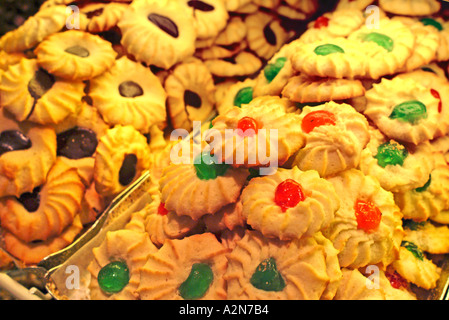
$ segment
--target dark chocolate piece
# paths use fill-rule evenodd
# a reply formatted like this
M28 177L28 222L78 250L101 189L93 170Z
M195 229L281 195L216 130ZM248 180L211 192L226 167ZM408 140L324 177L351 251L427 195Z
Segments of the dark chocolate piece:
M162 30L174 38L178 38L179 37L179 33L177 25L170 19L164 16L157 14L153 13L148 16L148 19Z
M79 159L87 157L91 157L95 152L98 143L96 133L90 129L78 127L76 127L60 133L57 137L57 155L66 157L70 159Z
M264 27L263 31L265 39L266 39L269 44L275 46L277 42L276 36L272 29L271 30L270 23L269 23Z
M124 159L122 163L122 165L119 172L119 182L122 186L126 186L131 183L134 179L136 175L137 171L137 159L136 155L132 154L127 154Z
M213 11L215 8L211 5L199 0L192 0L187 2L188 6L193 7L194 9L202 11L207 12Z
M0 133L0 157L3 153L14 151L25 150L31 148L32 144L31 140L25 135L21 132L17 130L7 130Z
M90 53L87 49L81 46L77 45L65 49L65 51L67 53L78 56L84 58L89 57Z
M36 187L32 192L28 192L21 194L21 195L18 199L18 200L29 213L37 211L40 205L40 187Z
M201 107L202 103L201 97L196 93L192 91L188 90L185 90L184 95L184 101L185 105L188 105L198 109L199 108Z
M144 92L141 86L136 83L132 81L128 81L121 83L119 86L119 92L121 96L131 98L141 96L145 93Z

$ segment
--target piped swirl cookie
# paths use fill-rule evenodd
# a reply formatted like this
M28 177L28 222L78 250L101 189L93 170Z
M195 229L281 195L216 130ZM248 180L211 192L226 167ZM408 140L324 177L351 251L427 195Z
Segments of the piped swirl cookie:
M265 237L289 240L311 235L329 226L336 212L340 206L340 202L331 183L321 178L315 170L301 171L296 167L289 169L278 168L274 174L251 179L242 192L241 198L243 215L251 227L261 232Z
M226 283L223 277L227 269L227 261L226 256L229 250L220 243L212 233L203 233L184 238L180 240L176 239L174 240L170 239L155 253L150 254L146 263L141 271L140 285L137 292L142 300L224 300L227 298Z
M137 300L139 297L136 291L140 282L140 272L143 266L146 262L149 254L157 252L157 248L152 243L146 233L132 230L123 229L107 232L104 241L97 247L92 250L93 258L88 267L91 277L89 286L90 292L90 298L93 300Z
M340 199L341 205L329 227L322 233L332 241L334 246L339 251L338 255L341 267L358 268L373 264L381 264L385 267L397 258L400 244L403 235L401 215L399 208L395 205L393 194L383 189L375 178L365 175L357 169L349 169L327 180L332 183Z
M332 175L347 169L354 168L359 165L362 151L365 147L370 139L368 122L364 116L356 111L348 104L338 104L332 101L322 105L311 107L307 106L303 108L302 112L299 116L299 123L301 128L305 135L306 140L304 147L298 150L294 156L289 162L293 166L297 166L302 170L315 170L323 177Z
M236 240L233 250L228 256L229 264L225 277L228 287L228 299L235 300L309 300L330 299L334 297L341 274L340 268L336 256L337 250L333 248L329 240L323 237L321 233L317 233L311 236L291 241L282 241L278 239L267 239L256 231L247 231L242 239Z
M68 30L68 31L57 33L50 36L40 43L34 51L37 57L37 61L39 65L50 73L61 78L71 80L87 80L99 76L115 64L115 59L117 54L113 49L111 43L94 34L78 30Z
M131 125L136 129L143 133L148 133L152 125L157 125L162 128L166 126L166 113L165 104L167 95L159 79L147 68L138 63L133 61L126 57L119 58L113 67L103 74L90 81L90 88L89 95L92 99L93 103L103 117L105 122L111 125Z

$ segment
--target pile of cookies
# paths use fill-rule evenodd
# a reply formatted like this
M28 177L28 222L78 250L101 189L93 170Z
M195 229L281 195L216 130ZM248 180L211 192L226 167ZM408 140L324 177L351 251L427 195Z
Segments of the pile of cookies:
M321 14L318 0L229 0L223 1L143 0L88 3L59 0L49 0L24 25L0 38L0 99L1 103L0 216L4 249L24 263L34 263L72 242L84 227L92 223L107 204L146 170L151 173L150 203L132 215L124 229L108 232L102 244L93 249L90 264L89 299L336 299L417 299L416 288L430 290L436 287L442 271L433 258L449 252L449 165L449 135L447 62L449 58L448 26L439 0L339 0L331 11ZM182 133L194 131L196 123L201 123L200 140L179 139Z

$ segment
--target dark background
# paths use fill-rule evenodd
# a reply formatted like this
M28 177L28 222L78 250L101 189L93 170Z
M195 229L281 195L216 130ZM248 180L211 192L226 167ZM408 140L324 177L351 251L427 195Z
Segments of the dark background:
M9 31L16 28L23 23L24 20L28 17L35 14L44 0L0 0L0 36Z

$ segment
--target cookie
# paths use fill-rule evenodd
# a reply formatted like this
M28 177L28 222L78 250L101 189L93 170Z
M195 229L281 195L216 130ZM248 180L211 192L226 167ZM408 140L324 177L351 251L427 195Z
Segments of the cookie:
M346 78L351 79L357 77L363 77L366 73L366 54L364 53L366 46L355 40L351 40L341 37L335 38L327 38L327 39L304 44L298 41L294 48L294 52L291 57L291 61L293 69L301 73L311 76L339 78Z
M93 106L97 108L106 123L110 125L121 125L125 126L130 125L136 129L143 133L148 133L152 125L157 125L165 128L166 116L165 104L167 95L162 85L157 77L149 69L138 63L133 61L126 57L119 58L113 67L103 74L90 81L90 85L89 96L92 98Z
M373 88L366 91L365 97L367 102L364 114L387 136L393 139L411 143L417 145L423 142L429 141L435 137L438 125L442 118L439 111L440 100L433 95L430 88L421 84L421 81L415 80L413 76L409 78L405 76L391 79L383 78L379 84L373 84Z
M308 43L324 40L327 38L346 37L359 28L365 21L362 11L355 9L341 9L335 11L326 13L314 20L308 23L306 31L299 36L297 42Z
M247 39L249 48L259 56L265 60L269 60L281 47L282 45L286 43L289 38L289 33L283 28L279 19L272 15L261 11L257 12L248 16L244 19L247 30L246 40Z
M449 92L449 84L446 78L434 73L430 73L423 70L417 70L412 72L404 73L398 75L399 78L408 79L412 79L422 85L429 90L433 97L438 100L438 123L436 126L436 131L434 137L443 136L447 134L449 129L448 116L448 107L446 103ZM441 71L432 66L437 72Z
M75 169L65 164L61 160L57 160L48 173L46 183L36 188L31 192L23 193L18 198L14 197L5 197L0 200L0 216L1 226L9 231L21 240L28 243L37 240L44 241L50 238L61 234L64 229L72 223L75 216L81 210L81 200L84 194L85 188Z
M0 49L9 53L25 51L32 48L49 35L59 32L66 24L68 16L65 5L57 5L46 8L43 8L34 15L30 17L18 28L7 33L0 38Z
M413 53L416 40L416 38L409 27L396 19L383 18L379 20L379 27L374 31L368 25L363 25L358 29L350 34L347 39L359 42L360 50L364 52L365 60L367 60L365 75L362 76L366 78L377 79L382 76L394 74L402 68Z
M385 267L397 258L399 247L403 235L401 213L394 200L393 194L383 189L375 178L365 175L357 169L350 169L328 179L334 187L340 200L341 205L329 227L322 233L330 240L338 251L339 262L342 267L357 268L377 264Z
M401 245L399 253L400 253L399 259L392 263L392 267L398 274L409 282L414 284L421 288L428 290L436 287L437 282L440 277L441 269L425 256L421 249L415 244L404 240Z
M364 96L365 92L365 88L360 80L342 79L312 77L302 74L289 78L287 83L282 90L282 96L299 103L311 103L324 102L349 99Z
M117 24L120 20L124 12L127 8L129 4L123 3L116 3L113 2L109 3L89 3L85 5L80 8L80 14L85 14L87 19L85 30L92 33L98 33L102 32L107 31L117 26Z
M184 0L180 2L186 5L184 11L193 10L194 23L196 34L198 38L209 38L217 36L226 26L229 18L229 14L223 1L201 0Z
M193 55L195 48L196 31L193 10L187 10L181 2L164 0L165 1L143 0L139 0L132 2L124 13L118 24L122 34L121 42L125 49L139 61L165 69L169 68L188 57ZM185 14L179 14L179 12L185 12Z
M87 268L91 276L89 287L90 291L90 298L93 300L136 300L139 298L136 292L140 282L140 272L147 259L148 255L157 251L157 248L150 242L147 233L121 229L123 230L111 231L107 232L104 240L99 246L92 249L93 257Z
M3 71L7 71L8 67L12 65L20 63L20 62L22 58L26 58L26 55L23 53L8 53L4 51L0 51L0 70Z
M253 97L268 96L275 96L280 95L289 78L293 76L295 72L292 67L290 59L292 52L293 44L285 44L273 56L259 73L255 79L255 83L253 93Z
M177 215L174 211L168 211L165 207L164 203L161 202L161 194L158 192L152 196L152 201L145 208L146 216L144 222L144 227L150 238L153 244L160 248L165 243L167 239L180 239L193 233L198 224L198 222L186 215L182 216Z
M319 4L318 0L286 0L285 2L290 6L303 12L309 15L313 14L314 13L318 10L319 6Z
M357 112L349 104L338 104L332 101L312 108L307 106L302 109L298 122L305 136L305 144L303 148L299 149L289 162L293 166L297 166L302 170L316 170L323 177L327 177L348 169L355 168L359 165L362 151L366 146L370 138L368 121L363 115Z
M38 45L35 51L39 65L50 73L61 78L71 80L87 80L101 75L115 64L116 52L112 49L112 45L108 42L100 37L83 31L75 30L69 30L65 32L57 33L48 37Z
M227 77L238 77L247 76L251 75L255 73L262 67L262 63L261 59L254 54L250 52L246 51L240 51L237 55L230 58L224 59L212 59L204 61L204 63L208 68L214 76L229 78Z
M364 9L375 2L374 0L339 0L336 6L335 10L338 11L344 9L349 9L366 10Z
M167 108L171 125L176 129L182 128L189 131L192 130L194 121L198 121L202 122L209 118L212 113L215 109L215 85L212 75L209 70L202 61L194 59L186 61L175 66L170 74L166 79L164 85L167 95Z
M131 126L122 126L118 125L113 128L108 130L104 136L99 141L96 151L94 170L94 178L96 190L101 196L110 197L115 196L127 187L140 176L143 171L147 169L149 160L149 148L145 137L139 132Z
M81 105L81 99L84 94L84 90L85 84L81 81L71 81L56 77L45 70L40 68L36 59L29 59L23 58L19 63L11 66L2 75L0 79L0 93L1 105L7 110L13 114L18 121L22 121L27 120L41 124L56 124L62 121L70 115L78 112Z
M435 225L427 221L419 223L412 222L406 225L405 229L404 241L407 241L413 243L423 251L432 254L446 254L449 250L448 240L449 236L449 230L448 226L444 225L440 226Z
M275 174L251 179L242 192L241 200L243 205L242 212L248 223L252 228L261 232L266 238L278 238L282 240L290 240L311 235L329 226L340 204L332 185L320 177L316 171L301 171L296 166L291 169L279 168Z
M435 156L436 160L435 161L436 163L427 180L423 185L414 189L403 192L395 193L395 201L400 208L405 219L412 219L415 221L424 221L435 217L438 221L438 217L446 215L444 214L449 208L449 191L447 181L449 178L449 169L445 160L441 153L437 153Z
M167 240L158 252L150 254L146 263L141 271L141 275L140 284L137 292L142 300L224 300L227 298L226 283L223 277L227 268L227 262L226 255L228 251L211 233L204 233L195 235L179 240Z
M360 168L366 175L370 175L378 179L382 187L388 191L397 192L403 192L421 187L428 181L429 175L433 167L433 161L429 161L430 145L427 143L420 144L413 148L410 146L402 144L394 139L390 139L385 136L377 129L371 127L370 132L370 140L361 154Z
M431 15L436 13L440 10L441 6L440 2L436 0L379 0L379 4L380 8L389 13L398 15L413 16L422 16Z
M332 299L335 294L334 287L340 278L341 274L336 255L336 251L327 239L318 232L313 236L296 239L292 241L282 241L278 239L268 239L264 237L257 231L247 231L242 239L235 242L235 246L228 256L229 265L225 277L228 287L228 299L235 300L309 300Z
M44 126L33 124L29 122L16 122L3 107L0 114L0 197L13 196L20 197L21 194L34 191L33 189L45 183L48 172L53 165L56 159L56 135L54 129L48 126Z
M227 205L222 208L218 211L213 214L208 214L202 217L205 227L208 232L217 233L227 230L233 231L246 226L246 220L243 216L242 211L242 203L239 199L238 201Z
M386 296L384 291L379 288L376 288L374 280L368 278L361 273L358 269L342 268L342 277L338 289L334 298L334 300L386 300Z
M230 203L236 202L245 183L248 175L248 171L244 169L236 169L224 163L216 161L207 149L202 149L200 153L192 153L193 160L188 153L188 163L176 163L172 158L172 163L164 169L162 176L159 181L161 194L161 201L164 203L167 210L176 212L177 215L187 215L197 221L202 215L215 213L224 206Z
M49 255L59 251L71 244L75 238L75 237L79 235L83 227L78 214L74 218L73 223L66 228L60 235L50 238L45 241L40 241L28 243L22 241L13 234L5 231L3 234L3 241L5 250L18 259L26 265L33 265L37 264Z
M393 17L392 20L398 20L407 25L415 36L415 45L411 56L406 61L404 66L398 72L405 72L412 71L425 65L428 64L436 59L438 47L440 43L440 36L438 31L434 26L426 25L417 19L402 17Z
M304 136L297 124L299 118L297 114L287 113L285 104L281 100L268 97L259 97L268 103L263 103L261 99L253 103L254 100L242 108L234 107L225 113L217 116L212 122L212 129L205 134L206 141L210 141L214 156L226 163L236 167L282 166L292 154L304 145Z

